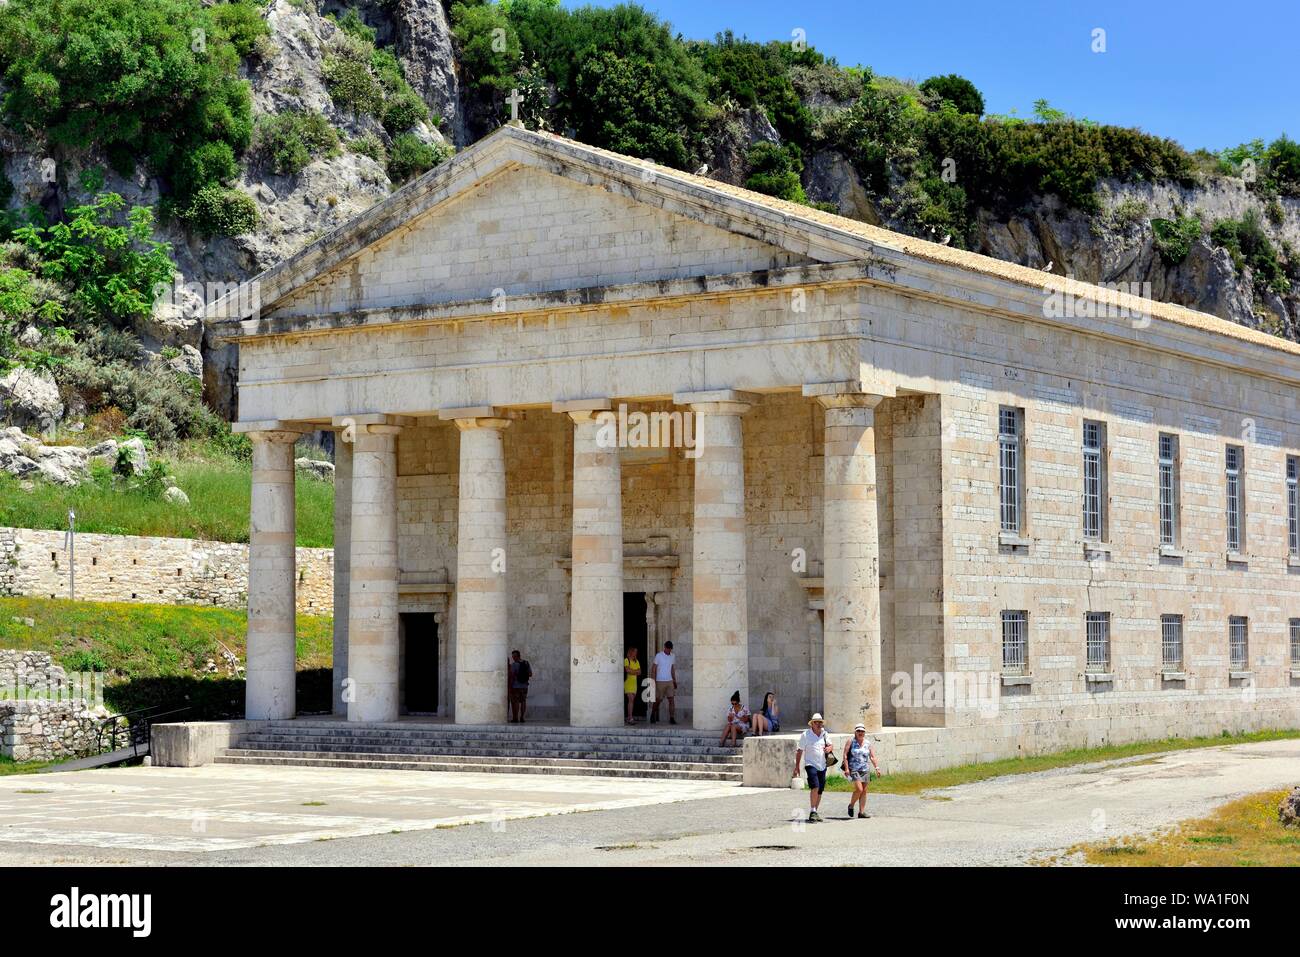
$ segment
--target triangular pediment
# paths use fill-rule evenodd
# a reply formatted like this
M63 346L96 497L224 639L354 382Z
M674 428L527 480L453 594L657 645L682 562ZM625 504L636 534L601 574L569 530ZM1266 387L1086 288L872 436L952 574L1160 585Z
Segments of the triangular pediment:
M613 192L600 184L579 182L538 166L514 163L413 218L281 299L272 310L277 319L486 299L634 283L665 281L785 268L814 261L806 255Z

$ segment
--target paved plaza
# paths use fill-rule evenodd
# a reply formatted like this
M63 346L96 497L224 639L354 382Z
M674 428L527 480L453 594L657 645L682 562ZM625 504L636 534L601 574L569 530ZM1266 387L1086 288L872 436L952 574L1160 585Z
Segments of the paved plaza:
M910 796L877 795L867 822L844 819L845 795L828 793L823 808L827 822L811 826L796 822L806 807L806 794L721 784L556 776L214 766L199 768L135 768L0 777L0 864L352 865L677 865L688 864L905 865L1015 864L1043 859L1080 842L1142 832L1201 815L1240 795L1293 785L1300 762L1300 741L1283 741L1182 752L998 779Z

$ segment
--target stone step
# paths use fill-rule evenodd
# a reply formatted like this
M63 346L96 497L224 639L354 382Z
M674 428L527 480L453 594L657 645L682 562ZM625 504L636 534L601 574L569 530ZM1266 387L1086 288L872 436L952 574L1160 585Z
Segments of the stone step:
M685 762L715 765L741 765L742 759L738 753L704 754L689 750L651 751L643 749L619 749L580 747L506 748L411 744L384 741L288 740L270 740L245 737L237 743L242 750L313 752L331 753L346 752L402 756L421 755L491 759L496 757L529 760L536 758Z
M525 754L555 751L567 753L583 753L597 756L616 753L637 756L675 756L739 760L742 752L738 749L716 746L694 747L677 744L614 743L556 740L530 742L523 740L453 740L380 735L295 735L252 731L241 739L242 746L318 745L324 750L387 748L406 751L472 753L514 753Z
M468 764L463 760L439 760L417 756L375 758L371 755L343 752L318 753L283 751L247 751L236 748L218 752L214 763L271 766L302 766L388 770L408 770L489 773L530 773L686 780L707 780L739 784L743 776L739 770L718 770L712 767L696 768L678 766L637 768L627 767L627 763L570 761L505 763L501 761L479 764Z
M696 745L701 746L716 745L718 734L694 732L680 732L653 730L627 731L616 729L581 729L524 725L516 728L496 726L478 727L379 724L351 725L341 722L310 724L299 721L275 722L249 733L352 735L394 734L404 737L433 737L445 740L481 739L542 741L559 739L589 741Z

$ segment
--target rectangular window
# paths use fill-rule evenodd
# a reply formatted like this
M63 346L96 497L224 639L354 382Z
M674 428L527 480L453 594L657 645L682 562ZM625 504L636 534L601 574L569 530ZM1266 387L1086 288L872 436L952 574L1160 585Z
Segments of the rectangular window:
M1002 625L1003 673L1010 675L1025 675L1027 666L1027 611L1003 611L1001 615Z
M1091 673L1108 673L1110 669L1110 612L1086 613L1086 672Z
M1083 534L1085 539L1099 541L1104 538L1105 518L1105 457L1104 453L1105 437L1105 424L1098 422L1085 420L1083 424Z
M1287 499L1289 554L1296 557L1300 557L1300 490L1297 485L1300 480L1300 458L1290 455L1287 459L1286 481Z
M1159 436L1158 464L1159 472L1159 506L1160 544L1172 546L1178 544L1179 532L1179 511L1178 436L1162 432Z
M1180 673L1183 669L1183 617L1179 615L1162 615L1161 620L1162 644L1162 670Z
M1243 521L1244 517L1244 452L1241 446L1227 446L1225 463L1227 506L1227 547L1229 551L1241 551L1244 537Z
M1300 669L1300 618L1294 618L1289 620L1290 654L1290 660L1292 669Z
M1234 671L1243 671L1248 669L1248 619L1244 616L1232 616L1229 620L1229 635L1230 669Z
M1021 533L1022 528L1021 514L1023 499L1023 410L1009 407L999 407L999 461L1000 527L1003 532Z

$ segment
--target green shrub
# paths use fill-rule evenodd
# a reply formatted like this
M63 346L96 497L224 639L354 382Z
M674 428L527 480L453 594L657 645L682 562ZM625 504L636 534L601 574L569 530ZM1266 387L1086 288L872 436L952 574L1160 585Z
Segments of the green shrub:
M1165 263L1172 266L1180 263L1185 260L1193 243L1202 236L1203 228L1200 219L1194 216L1182 216L1173 220L1158 218L1152 219L1153 245Z
M184 213L184 218L195 231L206 237L216 235L239 235L253 231L260 221L256 203L252 197L238 190L212 185L200 190L191 205Z
M77 148L99 145L118 171L129 174L140 159L173 187L168 211L186 211L201 189L225 183L234 175L233 160L247 147L251 134L251 100L247 82L239 78L240 51L256 28L245 5L221 5L223 9L205 8L199 0L12 0L0 9L0 66L7 91L3 107L9 123L26 133L46 136L52 143Z
M215 21L229 39L241 57L247 58L253 55L261 39L268 36L270 32L259 7L254 3L243 0L231 0L231 2L216 3L210 10Z
M1266 155L1268 178L1279 193L1290 196L1300 196L1300 144L1284 135L1269 145Z
M774 42L763 45L736 38L730 31L718 35L713 43L695 43L690 45L691 53L699 62L708 80L708 97L716 103L726 97L746 108L761 107L784 140L800 145L807 145L812 125L812 115L804 105L789 76L784 54L790 45Z
M791 145L784 147L765 142L758 142L749 152L747 159L750 166L750 173L745 184L747 188L793 202L806 203L807 198L799 177L803 166L797 147Z
M413 134L404 132L393 139L388 158L387 171L390 179L395 183L400 183L419 175L446 160L453 152L450 147L426 144Z
M372 73L369 64L369 48L357 41L339 44L335 53L325 58L323 65L323 75L331 97L336 105L355 114L376 115L383 107L383 91L378 81Z
M959 112L965 114L982 115L985 108L984 98L972 82L956 74L929 77L918 86L920 90L952 105Z
M263 156L274 171L284 175L295 174L307 166L313 158L336 153L339 145L338 134L323 114L315 111L289 111L260 118L255 129L253 148Z
M1288 293L1291 287L1286 268L1265 232L1257 212L1253 209L1247 211L1241 220L1221 220L1214 225L1209 234L1213 242L1229 251L1238 270L1251 269L1253 282L1257 289L1267 289L1282 295Z
M376 41L376 30L366 25L360 16L358 9L350 6L337 21L338 25L345 33L354 38L372 44Z
M387 150L381 138L373 132L366 132L359 137L351 139L347 143L348 149L355 153L367 156L381 164L387 164Z
M429 118L428 108L418 95L414 91L398 93L388 98L384 104L382 122L386 130L393 135L407 131Z

